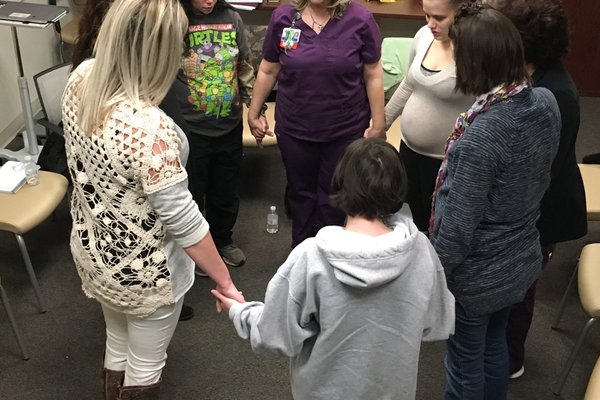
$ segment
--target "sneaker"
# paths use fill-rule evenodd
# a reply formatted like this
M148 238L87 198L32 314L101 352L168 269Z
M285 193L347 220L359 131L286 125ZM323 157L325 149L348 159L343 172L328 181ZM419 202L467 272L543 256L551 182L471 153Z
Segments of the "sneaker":
M198 268L196 268L195 271L195 275L199 277L209 277L208 274L207 274L200 269Z
M224 262L228 265L233 267L237 267L242 265L246 262L246 257L242 250L234 244L229 244L218 249L219 252Z
M183 303L179 318L179 321L186 321L192 319L194 315L194 311L192 307L191 307L184 304Z
M210 277L201 269L196 264L194 271L195 275L199 277Z
M520 377L524 374L524 366L521 366L521 368L515 372L511 374L510 374L509 378L512 379L516 379Z

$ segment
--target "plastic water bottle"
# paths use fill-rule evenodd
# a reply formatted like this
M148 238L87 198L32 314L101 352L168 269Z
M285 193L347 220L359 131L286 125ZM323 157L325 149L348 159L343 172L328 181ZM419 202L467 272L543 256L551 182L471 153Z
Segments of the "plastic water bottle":
M24 156L24 171L26 176L26 180L27 184L31 185L35 185L39 184L39 179L38 172L39 166L32 160L31 156Z
M278 216L276 212L276 207L274 206L270 206L270 211L267 216L266 229L268 233L273 234L277 233L278 231Z

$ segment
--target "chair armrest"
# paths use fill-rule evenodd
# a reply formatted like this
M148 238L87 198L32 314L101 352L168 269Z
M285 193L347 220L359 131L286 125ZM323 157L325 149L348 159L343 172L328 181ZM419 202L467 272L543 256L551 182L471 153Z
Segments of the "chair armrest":
M38 119L37 122L38 123L43 126L47 129L53 132L55 132L61 135L62 136L64 135L64 131L62 127L56 125L44 118L42 119Z

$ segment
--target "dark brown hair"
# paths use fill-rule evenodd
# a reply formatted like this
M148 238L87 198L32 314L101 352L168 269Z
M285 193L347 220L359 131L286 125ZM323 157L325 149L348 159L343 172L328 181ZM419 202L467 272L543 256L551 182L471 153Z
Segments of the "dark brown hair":
M179 0L179 1L189 18L191 18L194 14L199 12L195 10L191 3L191 0ZM217 0L213 8L213 12L217 10L224 9L234 9L229 3L224 0ZM184 48L183 57L189 57L192 51L189 44L187 40L184 40Z
M456 67L456 89L467 95L480 95L489 91L500 84L508 84L528 79L520 34L510 20L500 12L484 5L478 4L471 4L460 9L450 30L449 35L453 42Z
M569 48L569 32L567 15L561 0L488 0L487 3L504 14L513 22L520 34L523 42L526 62L533 64L537 67L544 68L554 63L567 53Z
M448 0L448 1L450 4L458 7L459 5L464 4L473 3L477 1L478 0ZM419 3L422 7L423 3L423 0L420 0Z
M72 58L73 70L82 62L86 59L92 57L94 45L102 22L113 0L88 0L84 6L78 28L78 36L74 48Z
M402 207L407 191L407 182L405 170L397 150L383 139L358 139L347 148L334 173L332 184L331 204L350 216L358 216L371 220L377 219L396 212Z
M184 9L188 15L189 16L192 12L193 14L193 7L191 4L191 0L180 0L180 2ZM224 0L217 0L214 7L213 11L216 10L221 9L232 8L232 6Z

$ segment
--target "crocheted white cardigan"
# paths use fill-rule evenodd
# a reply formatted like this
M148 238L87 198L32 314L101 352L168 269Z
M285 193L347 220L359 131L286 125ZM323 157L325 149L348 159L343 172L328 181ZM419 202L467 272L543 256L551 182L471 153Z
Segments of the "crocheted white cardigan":
M117 104L104 123L88 137L81 129L76 118L79 102L76 88L90 64L82 65L70 77L62 100L64 128L69 169L73 180L71 250L85 294L119 311L142 316L150 314L160 307L174 302L170 274L163 245L166 232L156 213L150 207L147 195L169 187L185 180L187 175L179 160L180 141L174 129L174 122L157 108L134 109L131 104L124 102Z

